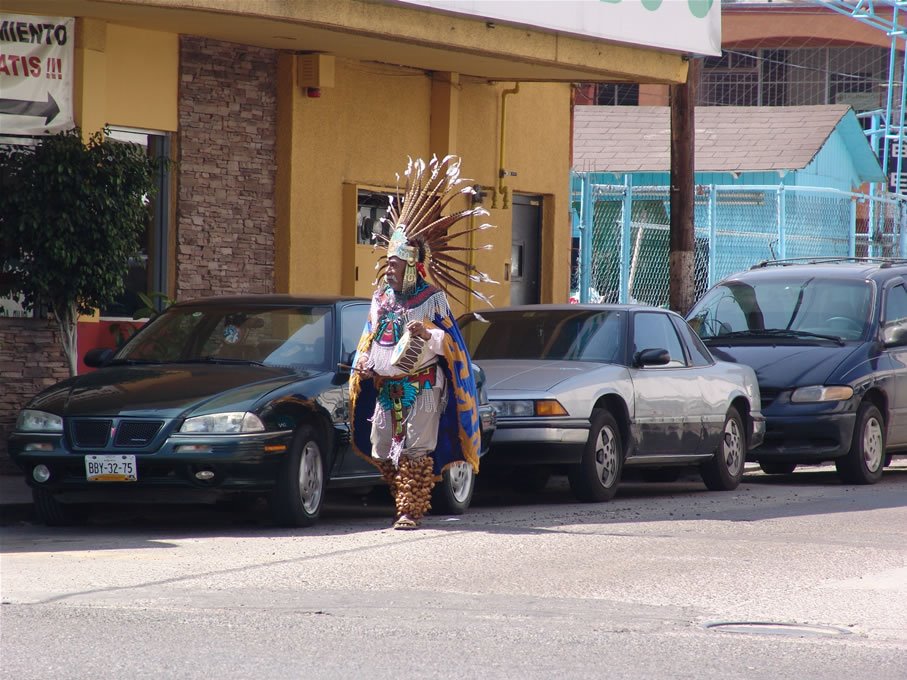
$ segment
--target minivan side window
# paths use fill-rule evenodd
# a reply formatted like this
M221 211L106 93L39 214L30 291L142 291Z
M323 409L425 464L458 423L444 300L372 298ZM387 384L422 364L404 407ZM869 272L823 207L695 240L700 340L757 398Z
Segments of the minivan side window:
M902 320L907 319L907 289L902 285L896 285L889 289L886 296L884 311L884 324L890 324Z

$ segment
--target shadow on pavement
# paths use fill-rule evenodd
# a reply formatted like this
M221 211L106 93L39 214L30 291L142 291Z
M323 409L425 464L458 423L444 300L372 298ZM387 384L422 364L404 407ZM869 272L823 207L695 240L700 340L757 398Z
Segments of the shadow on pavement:
M572 495L565 477L554 476L542 491L528 494L511 490L507 484L480 476L470 510L462 516L430 516L425 519L426 530L520 534L550 533L564 527L575 533L576 526L688 521L754 522L778 518L870 510L907 505L907 460L887 469L880 483L872 486L841 485L832 466L804 467L788 475L768 475L749 469L738 489L726 492L708 491L696 473L684 474L675 482L643 482L631 473L621 484L616 497L608 503L578 503ZM46 527L35 524L31 505L0 506L0 524L5 528L0 545L0 553L49 551L121 549L125 547L173 548L169 540L209 537L337 536L385 531L402 538L426 537L426 532L394 532L389 529L394 511L388 492L382 487L365 496L329 492L320 520L309 528L281 528L273 525L265 501L235 505L96 505L85 525L77 527ZM122 541L135 540L131 546Z

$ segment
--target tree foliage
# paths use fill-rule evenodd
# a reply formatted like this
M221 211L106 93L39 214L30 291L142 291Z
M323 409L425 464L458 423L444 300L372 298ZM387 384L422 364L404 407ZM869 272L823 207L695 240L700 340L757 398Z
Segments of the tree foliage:
M156 187L157 162L140 146L109 139L107 130L93 134L85 143L78 128L41 139L35 146L0 148L0 273L0 294L19 296L25 309L46 309L52 312L61 329L64 350L70 362L70 374L76 374L76 326L79 314L87 314L112 302L123 290L130 258L137 254L148 214L147 204Z

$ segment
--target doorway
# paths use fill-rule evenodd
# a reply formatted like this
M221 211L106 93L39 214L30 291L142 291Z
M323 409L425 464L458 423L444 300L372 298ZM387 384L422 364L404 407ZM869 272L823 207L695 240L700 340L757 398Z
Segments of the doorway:
M510 282L511 283L510 300L512 305L535 304L540 303L540 254L542 211L542 197L537 195L514 194L513 201L512 242Z

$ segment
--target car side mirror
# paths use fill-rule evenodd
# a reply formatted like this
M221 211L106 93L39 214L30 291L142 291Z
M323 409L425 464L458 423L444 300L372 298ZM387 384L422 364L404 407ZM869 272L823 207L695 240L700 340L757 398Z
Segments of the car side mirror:
M107 348L97 348L87 351L83 358L84 365L94 368L99 368L103 366L112 358L115 353L114 350Z
M882 341L885 347L901 346L907 345L907 322L900 322L902 323L893 324L882 329Z
M636 367L653 366L660 366L667 365L670 361L670 354L666 349L658 348L648 348L634 353L634 364Z

